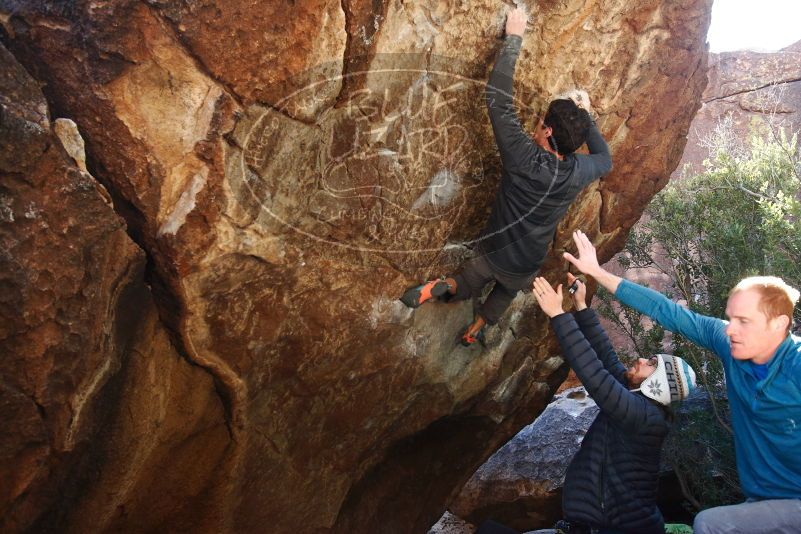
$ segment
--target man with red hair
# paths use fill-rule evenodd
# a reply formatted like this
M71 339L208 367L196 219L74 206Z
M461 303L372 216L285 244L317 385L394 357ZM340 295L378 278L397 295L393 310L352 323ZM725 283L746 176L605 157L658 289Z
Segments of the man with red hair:
M737 467L742 489L747 499L745 503L708 509L696 515L693 531L697 534L724 533L801 533L801 338L791 334L793 309L799 298L799 291L776 277L753 277L742 280L730 292L726 309L727 321L695 313L671 301L661 294L618 277L599 266L594 246L583 232L578 231L573 234L579 257L567 253L563 256L584 273L593 277L623 303L652 318L668 330L678 333L718 356L723 364L731 412Z

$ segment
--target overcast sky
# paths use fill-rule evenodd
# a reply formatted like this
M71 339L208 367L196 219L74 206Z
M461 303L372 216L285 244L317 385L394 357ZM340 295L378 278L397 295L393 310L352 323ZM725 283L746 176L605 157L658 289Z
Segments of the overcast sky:
M712 11L712 18L708 36L711 52L720 52L746 49L762 51L775 51L801 40L801 0L714 0Z

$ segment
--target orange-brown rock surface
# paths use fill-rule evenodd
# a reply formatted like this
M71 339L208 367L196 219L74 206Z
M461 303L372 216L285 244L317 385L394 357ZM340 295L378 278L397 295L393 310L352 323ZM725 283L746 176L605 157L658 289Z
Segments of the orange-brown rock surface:
M395 300L406 285L458 265L487 216L498 177L498 159L484 108L483 87L502 33L505 2L376 2L304 0L265 4L237 1L0 2L1 41L41 86L52 116L74 120L85 143L87 174L57 142L42 96L4 97L3 125L17 148L3 151L2 211L15 219L0 221L4 248L2 279L4 426L24 429L4 436L0 471L15 481L0 493L1 530L253 532L422 532L437 520L449 499L484 459L540 412L566 374L544 321L526 295L517 299L499 326L489 330L487 348L456 348L455 339L471 315L470 305L429 305L412 313ZM614 155L615 170L580 196L559 230L545 276L562 277L561 252L575 227L586 229L606 259L619 249L628 229L675 168L706 81L706 33L710 0L624 2L571 0L526 3L533 17L518 65L518 97L529 122L555 92L577 85L587 88ZM24 219L30 201L39 207L37 218ZM6 123L14 105L22 123Z
M95 531L96 526L111 527L120 516L135 515L137 527L148 531L168 523L173 526L207 526L198 495L213 491L230 439L213 376L180 357L172 347L144 280L145 254L127 235L124 222L114 211L107 191L70 157L55 132L41 89L4 47L0 46L0 103L2 110L0 141L0 369L0 532L50 531L62 524L72 531Z

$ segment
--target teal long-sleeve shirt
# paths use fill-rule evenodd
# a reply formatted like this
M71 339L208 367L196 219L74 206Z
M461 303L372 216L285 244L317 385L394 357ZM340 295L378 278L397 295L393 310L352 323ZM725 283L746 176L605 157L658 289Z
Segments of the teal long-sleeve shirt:
M801 338L789 334L768 363L767 376L760 380L751 372L749 360L737 360L732 357L729 340L725 333L726 321L695 313L671 301L660 293L624 280L614 294L621 302L652 318L668 330L681 334L694 343L716 354L723 364L732 419L737 467L743 491L746 497L756 499L801 498Z

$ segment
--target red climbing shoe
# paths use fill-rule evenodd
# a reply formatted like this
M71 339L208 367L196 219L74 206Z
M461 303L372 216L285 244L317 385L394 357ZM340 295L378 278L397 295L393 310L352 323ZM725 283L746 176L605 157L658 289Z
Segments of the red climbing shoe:
M469 347L473 345L477 342L480 342L482 346L485 346L485 343L483 331L483 327L479 328L476 332L471 333L471 329L469 326L463 334L460 341L462 346Z
M450 287L448 283L443 279L435 279L418 286L411 287L406 290L400 299L405 305L411 308L416 308L425 302L431 299L440 297L447 293Z

